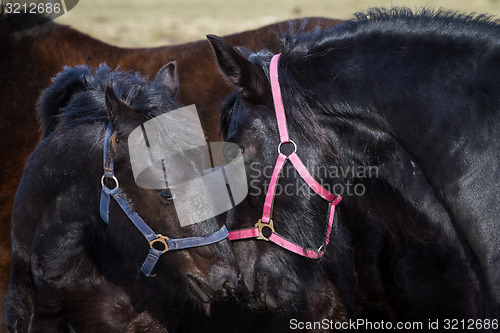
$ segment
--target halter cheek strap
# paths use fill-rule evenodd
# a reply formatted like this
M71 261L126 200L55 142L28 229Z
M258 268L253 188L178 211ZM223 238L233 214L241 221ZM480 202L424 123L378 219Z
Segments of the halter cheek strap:
M118 181L114 174L114 165L111 154L110 147L110 139L112 131L112 124L109 123L105 133L104 139L103 162L104 173L101 180L102 187L100 203L100 214L105 223L109 224L109 206L112 197L122 210L146 239L150 245L150 249L147 257L142 266L141 270L146 276L150 276L161 255L167 251L184 249L212 244L220 241L228 237L228 232L225 225L215 232L207 236L172 239L154 232L148 225L131 207L124 193L120 190ZM115 187L111 189L105 185L105 179L110 179L114 181Z
M278 147L278 156L266 195L261 219L256 223L254 228L229 231L229 240L253 238L270 241L294 253L313 259L320 259L324 254L325 248L329 242L333 223L335 207L341 200L341 196L337 196L331 193L319 184L309 172L297 154L297 145L289 137L287 128L286 119L278 77L278 60L281 54L276 54L272 59L270 65L270 79L280 140ZM325 239L320 249L316 250L304 248L297 244L288 240L282 236L275 232L273 220L271 219L274 199L277 185L281 171L287 161L290 161L301 177L313 191L329 202L328 209L328 224ZM284 144L292 144L295 150L289 155L284 154L281 149Z

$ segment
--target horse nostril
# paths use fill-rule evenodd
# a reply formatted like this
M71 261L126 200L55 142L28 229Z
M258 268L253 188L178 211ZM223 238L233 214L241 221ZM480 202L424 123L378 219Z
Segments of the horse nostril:
M223 284L223 288L229 290L234 290L236 288L234 284L228 281L227 281Z
M263 273L257 273L256 276L256 290L261 293L265 293L267 291L268 287L268 279L267 274Z
M231 271L224 271L224 272L214 275L214 282L213 286L215 290L220 290L224 291L225 290L230 291L235 289L238 282L238 276L235 272Z
M228 281L227 281L223 284L222 289L222 297L227 297L232 296L234 297L236 293L236 287L233 285Z
M187 278L191 291L202 303L209 303L211 299L209 295L210 293L211 292L207 291L208 287L205 283L202 282L198 279L191 275L188 275Z
M257 273L256 278L257 285L256 288L256 292L259 299L264 303L266 303L266 296L268 293L268 279L267 274L261 273Z
M249 306L255 310L262 311L274 311L278 309L278 303L276 299L272 294L269 286L270 282L267 273L256 273L256 284L255 291L252 298Z

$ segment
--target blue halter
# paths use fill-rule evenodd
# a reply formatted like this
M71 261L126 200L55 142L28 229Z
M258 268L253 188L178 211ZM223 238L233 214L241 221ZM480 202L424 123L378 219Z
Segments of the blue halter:
M118 181L114 174L114 165L111 154L110 145L110 139L112 132L112 125L110 121L107 127L104 138L103 161L104 173L101 179L102 189L100 203L100 215L105 222L109 225L109 207L111 196L116 201L123 211L147 240L150 246L149 254L142 266L141 270L146 276L150 276L162 253L172 250L177 250L207 245L218 242L228 237L228 232L225 224L218 230L208 236L171 239L160 234L156 234L134 210L132 210L124 193L120 190ZM105 185L104 181L106 178L114 180L115 187L111 189ZM160 246L160 249L155 248Z

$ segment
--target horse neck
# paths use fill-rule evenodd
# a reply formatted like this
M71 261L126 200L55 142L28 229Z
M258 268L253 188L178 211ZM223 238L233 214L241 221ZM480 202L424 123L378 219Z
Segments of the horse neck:
M448 237L451 243L459 243L458 236L452 222L452 218L442 204L435 187L429 180L424 168L410 151L398 141L396 137L357 119L339 125L339 119L329 119L324 122L328 130L324 133L330 133L331 146L337 151L336 158L329 161L329 165L339 165L340 170L348 168L336 181L340 181L346 188L350 188L354 195L344 195L345 206L352 211L357 211L363 213L356 221L363 221L369 218L374 207L380 212L394 212L394 216L414 216L418 215L420 219L429 223ZM393 222L407 224L403 217ZM361 184L357 191L353 184ZM361 168L356 169L353 165Z
M495 39L490 40L470 37L464 34L463 38L442 36L438 32L433 32L424 43L413 36L406 38L397 36L389 40L395 44L384 43L384 39L361 41L361 45L366 44L368 48L361 47L352 57L355 61L359 59L363 72L371 74L363 76L362 82L355 89L359 95L367 99L369 104L361 101L361 112L372 118L373 124L391 135L411 153L418 155L441 154L434 143L442 141L443 136L458 139L470 134L478 124L484 125L484 112L497 113L498 102L495 97L500 93L500 87L496 73L490 70L499 66L500 49ZM381 51L370 51L379 42ZM361 52L372 53L367 56ZM377 65L374 69L374 59Z

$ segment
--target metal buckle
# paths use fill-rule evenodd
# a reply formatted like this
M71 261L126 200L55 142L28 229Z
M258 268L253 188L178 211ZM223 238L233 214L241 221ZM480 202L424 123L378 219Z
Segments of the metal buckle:
M272 234L272 233L276 233L275 232L272 219L269 220L269 223L266 223L262 222L262 219L259 219L257 223L256 222L255 227L257 227L259 231L259 233L256 239L265 240L265 241L269 241L269 238ZM263 229L265 228L269 228L271 232L267 238L263 233Z
M169 250L167 242L168 239L169 241L169 238L160 234L157 234L157 238L149 242L150 248L153 248L153 245L158 242L162 244L164 247L163 251L162 249L161 251L161 255ZM158 249L156 250L161 250L159 249Z

